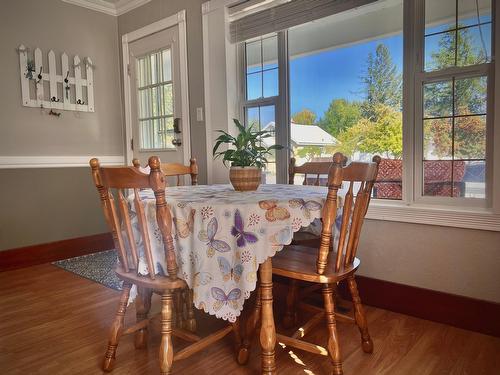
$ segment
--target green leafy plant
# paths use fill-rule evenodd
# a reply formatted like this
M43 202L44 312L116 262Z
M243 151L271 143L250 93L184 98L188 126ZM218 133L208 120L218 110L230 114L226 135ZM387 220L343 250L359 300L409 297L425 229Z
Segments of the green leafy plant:
M240 133L235 137L222 130L217 131L222 134L217 138L213 151L214 160L221 157L225 166L229 165L240 167L252 167L265 168L266 163L268 162L267 157L272 154L272 150L279 150L284 147L276 144L266 147L264 140L273 136L271 131L266 130L254 131L253 124L246 129L237 119L233 120ZM219 147L224 144L235 147L222 151L218 151Z

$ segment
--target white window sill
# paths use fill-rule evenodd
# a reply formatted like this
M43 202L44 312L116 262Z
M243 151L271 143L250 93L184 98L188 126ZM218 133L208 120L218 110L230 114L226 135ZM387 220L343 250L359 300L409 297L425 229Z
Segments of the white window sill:
M408 204L401 202L385 202L378 200L371 200L369 208L366 217L368 219L434 225L463 228L496 231L500 231L500 215L489 210L483 209L462 209L446 207L434 207L426 205L412 204Z

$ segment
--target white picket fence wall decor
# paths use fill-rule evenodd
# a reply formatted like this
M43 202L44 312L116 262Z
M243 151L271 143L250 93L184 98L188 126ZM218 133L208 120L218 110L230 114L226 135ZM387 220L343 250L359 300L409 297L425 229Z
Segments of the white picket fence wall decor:
M43 65L43 58L41 48L34 49L34 60L28 57L29 49L21 44L18 48L19 55L22 102L23 106L86 112L94 112L93 72L94 66L92 61L88 56L81 60L77 54L73 59L73 64L70 65L67 53L61 53L61 74L57 74L55 51L50 50L47 55L48 67ZM85 73L85 78L82 78L82 69Z

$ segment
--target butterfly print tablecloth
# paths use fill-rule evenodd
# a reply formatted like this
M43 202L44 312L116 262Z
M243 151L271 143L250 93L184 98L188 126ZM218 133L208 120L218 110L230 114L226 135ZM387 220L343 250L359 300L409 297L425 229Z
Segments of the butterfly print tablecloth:
M167 202L171 210L173 218L173 235L179 274L193 290L195 306L219 318L234 322L241 312L244 302L256 287L258 265L290 243L294 232L320 218L328 189L324 187L295 185L261 185L256 192L236 192L231 185L201 185L191 186L167 187L166 192ZM153 191L145 190L139 193L144 201L156 273L163 274L166 267L161 235L156 223L155 202ZM146 274L147 268L145 259L140 256L139 273ZM132 218L134 224L137 218Z

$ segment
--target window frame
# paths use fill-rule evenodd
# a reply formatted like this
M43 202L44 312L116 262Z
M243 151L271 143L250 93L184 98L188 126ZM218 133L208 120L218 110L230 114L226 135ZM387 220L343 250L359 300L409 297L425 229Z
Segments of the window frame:
M238 72L240 79L239 79L240 117L246 125L247 122L246 113L248 109L274 105L275 113L275 143L283 145L289 145L289 129L285 124L289 123L288 98L289 100L288 85L288 68L287 31L281 31L276 33L264 35L241 43L237 46L238 62L239 67ZM276 35L277 39L278 75L278 95L269 97L247 100L247 95L246 50L245 46L247 42L252 42L260 39L264 39L272 35ZM276 150L276 184L286 184L288 180L288 165L290 157L285 148L281 150Z
M493 150L494 136L493 131L495 114L494 113L494 102L495 40L495 28L496 22L494 2L492 2L492 31L491 40L492 62L460 67L451 67L440 70L425 71L425 0L416 0L411 10L413 14L414 32L407 35L413 39L413 48L409 50L413 63L413 79L409 82L413 85L414 95L414 132L412 141L414 145L413 160L414 167L413 182L413 191L411 203L427 205L456 207L465 209L472 208L488 209L492 207L493 199ZM423 148L424 144L423 113L423 88L425 84L474 77L487 77L486 125L485 186L485 198L429 196L423 195ZM411 7L408 0L404 0L407 8Z
M495 106L500 106L500 73L495 63L495 52L500 50L500 40L497 23L500 18L500 8L492 1L492 32L491 41L492 61L484 64L427 72L423 71L425 20L425 0L403 0L403 165L402 200L373 199L367 214L368 219L436 225L485 230L500 231L500 171L496 172L493 166L500 165L500 132L494 132L494 128L499 126L498 114L494 110ZM487 93L488 97L487 108L485 198L435 197L421 195L423 188L422 164L423 146L423 126L421 106L423 102L423 82L445 80L452 76L459 78L475 76L487 76L488 82ZM279 115L287 118L288 124L290 117L289 109L288 64L288 52L283 64L278 64L280 70L279 78L280 92L275 101L282 106ZM245 102L246 79L241 80L245 71L244 58L239 64L238 77L240 92L240 116L244 119L245 109L253 104L258 105L257 101ZM282 43L281 49L287 52L287 31L280 31ZM285 152L286 159L282 164L282 169L286 169L284 176L288 173L290 154ZM237 46L238 54L244 53L244 42ZM286 126L287 135L285 139L289 145L289 126Z

